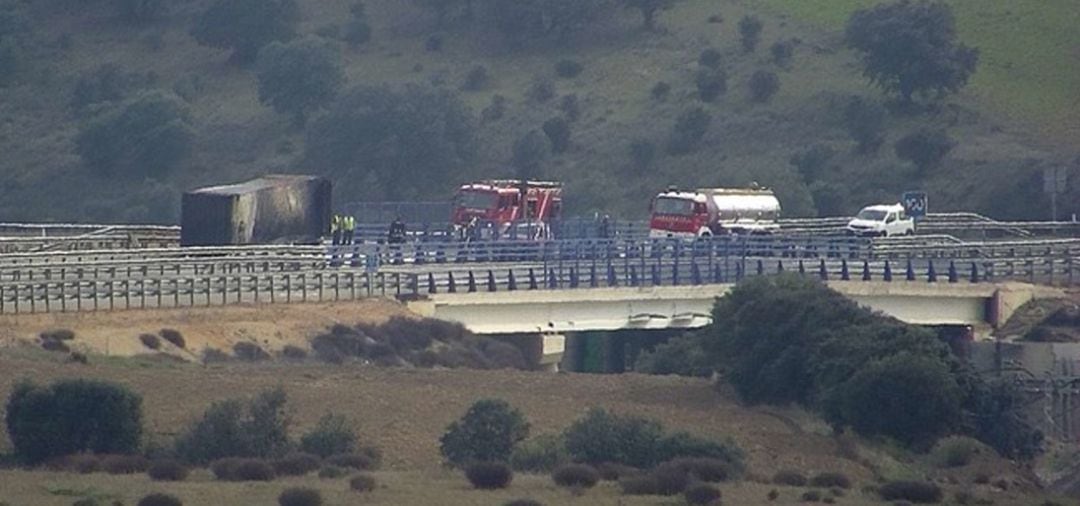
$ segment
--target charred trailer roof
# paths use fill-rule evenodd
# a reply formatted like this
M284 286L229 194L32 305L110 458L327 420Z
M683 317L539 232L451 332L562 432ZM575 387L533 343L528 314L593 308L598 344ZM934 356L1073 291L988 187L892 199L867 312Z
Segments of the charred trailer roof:
M314 243L329 232L331 212L331 184L326 178L312 176L283 175L271 175L241 183L196 189L183 194L181 216L181 246L205 246L286 243Z

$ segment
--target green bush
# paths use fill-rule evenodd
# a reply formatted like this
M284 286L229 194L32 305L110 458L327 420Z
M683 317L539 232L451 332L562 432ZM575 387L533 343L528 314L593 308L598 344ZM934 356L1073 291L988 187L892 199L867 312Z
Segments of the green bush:
M449 464L461 467L471 462L507 462L515 445L527 437L529 430L529 425L520 412L502 400L486 399L475 402L462 418L448 426L447 430L440 440L440 451Z
M169 342L178 348L183 349L186 347L185 339L179 331L172 329L161 329L159 332L160 337L166 341Z
M851 481L846 475L836 472L824 472L813 476L809 481L809 485L813 487L826 488L834 488L847 489L851 488Z
M604 462L614 462L641 468L649 468L658 463L657 446L663 435L663 428L658 422L628 415L617 415L601 408L594 408L567 428L564 434L566 448L574 460L592 464Z
M244 361L253 362L259 362L268 360L271 358L270 354L261 348L258 344L247 341L241 341L233 344L233 352L236 358Z
M184 481L187 477L189 473L188 468L179 462L174 460L161 460L151 464L147 471L149 478L155 481Z
M282 388L262 392L248 403L237 400L228 400L215 403L206 411L202 419L191 425L176 441L176 454L186 461L200 464L227 457L273 457L283 454L288 447L287 420L284 409L287 396Z
M272 466L276 475L281 476L302 476L319 469L321 462L319 457L315 455L307 453L293 453L281 458L273 461Z
M960 436L951 436L939 440L932 449L929 456L932 463L937 467L944 468L963 467L970 463L974 457L984 451L984 446L978 441L968 437Z
M761 103L765 103L771 100L774 95L780 90L780 78L775 72L759 70L752 75L749 83L750 97L753 102Z
M721 491L714 486L704 483L700 483L689 486L684 493L684 497L687 503L691 505L700 505L704 506L717 504L722 496Z
M956 142L950 137L944 129L920 128L899 139L894 145L895 153L898 158L911 162L922 171L936 167L955 146Z
M348 473L347 469L334 465L325 465L319 470L318 477L324 479L338 479L346 476Z
M649 473L656 485L656 494L668 496L682 494L690 483L690 477L688 473L678 466L670 463L665 463L658 466Z
M682 470L697 480L704 482L721 482L731 479L735 473L732 464L725 460L714 458L690 458L684 457L671 460L669 464Z
M326 40L310 36L285 43L273 41L259 51L256 68L259 98L260 102L280 113L291 117L294 125L301 126L306 122L309 113L327 105L335 98L345 80L341 59L336 47Z
M563 439L558 435L545 434L526 440L515 446L510 457L510 464L515 471L541 473L550 472L568 460L568 456Z
M878 489L878 493L885 501L908 501L914 503L937 503L941 501L943 497L943 493L941 489L938 485L932 483L911 481L892 481L882 485Z
M192 151L194 139L191 117L185 104L172 96L154 90L108 107L83 122L75 139L76 150L86 166L105 176L120 176L139 179L159 177L187 160Z
M720 442L699 438L684 432L677 432L659 439L656 451L658 463L680 458L700 458L717 460L727 464L729 472L734 473L742 472L745 453L730 439Z
M816 490L808 490L803 493L800 497L800 502L817 502L821 501L822 497L820 491Z
M619 478L619 485L623 493L627 495L658 495L658 486L656 478L651 474L637 474Z
M608 481L618 481L622 478L641 474L643 472L640 469L622 464L610 462L602 462L594 465L599 474L601 480Z
M574 488L590 488L596 485L599 480L599 474L593 467L582 464L568 464L557 468L552 474L552 478L555 483L561 487Z
M570 147L571 131L569 123L564 117L556 116L544 122L542 126L542 130L547 137L551 145L551 149L553 153L563 153Z
M145 496L138 501L137 506L183 506L182 501L178 498L169 494L159 493L154 493Z
M272 481L276 476L272 465L264 460L256 459L238 459L234 464L229 473L231 477L229 481L238 481L242 482L249 481Z
M695 77L695 82L698 92L698 96L701 101L708 103L712 103L727 91L727 74L723 69L715 68L700 68Z
M301 487L293 487L285 490L278 496L278 504L281 506L320 506L323 504L322 497L319 491L311 488Z
M691 334L684 334L671 338L667 341L656 346L653 351L644 353L638 358L635 364L635 370L642 373L660 375L677 375L695 377L710 377L713 371L708 357L702 348L697 337Z
M799 487L807 486L808 481L805 475L797 471L791 470L780 470L773 476L772 483L780 485Z
M45 387L40 387L28 382L17 383L7 401L5 419L8 435L17 458L31 464L38 464L50 458L84 452L121 454L136 452L143 432L141 398L125 387L111 383L87 380L62 380Z
M477 461L466 466L465 473L467 478L472 485L478 489L489 490L506 488L512 480L513 476L512 470L505 464L501 462L491 462Z
M150 461L141 455L105 455L100 458L102 471L111 474L137 474L146 472L150 465Z
M357 492L369 492L375 490L377 484L375 479L372 476L364 474L359 474L350 479L350 490Z
M154 350L159 350L161 346L161 342L157 335L151 334L140 334L139 339L144 346L149 349Z
M214 0L197 18L190 32L196 41L207 46L232 50L234 58L241 62L250 62L255 59L260 49L273 42L293 39L301 16L300 9L295 0Z
M754 51L757 45L760 40L760 36L763 28L763 24L757 17L748 15L743 17L739 22L738 27L741 43L744 51L749 53Z
M322 417L311 431L303 435L300 440L300 450L317 455L323 459L338 454L348 454L354 452L357 446L357 437L345 416L328 413Z
M723 57L721 52L713 48L707 48L700 53L698 59L698 65L702 67L713 69L719 69L723 62Z
M39 338L43 340L70 341L75 339L76 335L71 329L52 329L44 331L39 334Z

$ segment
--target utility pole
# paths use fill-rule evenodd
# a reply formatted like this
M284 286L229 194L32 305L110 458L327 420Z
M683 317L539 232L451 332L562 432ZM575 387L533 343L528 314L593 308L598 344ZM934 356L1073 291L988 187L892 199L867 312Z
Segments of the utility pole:
M1051 204L1051 215L1052 221L1058 222L1057 195L1065 190L1067 183L1067 173L1066 168L1062 166L1044 169L1044 192L1049 193Z

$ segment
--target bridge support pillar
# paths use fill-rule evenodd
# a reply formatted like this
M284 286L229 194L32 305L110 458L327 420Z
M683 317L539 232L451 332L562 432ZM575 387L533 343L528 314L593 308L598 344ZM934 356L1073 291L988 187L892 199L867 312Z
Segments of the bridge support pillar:
M561 364L565 359L565 353L567 349L567 336L559 333L547 333L543 334L526 334L514 339L522 351L528 366L540 371L557 372L562 370Z

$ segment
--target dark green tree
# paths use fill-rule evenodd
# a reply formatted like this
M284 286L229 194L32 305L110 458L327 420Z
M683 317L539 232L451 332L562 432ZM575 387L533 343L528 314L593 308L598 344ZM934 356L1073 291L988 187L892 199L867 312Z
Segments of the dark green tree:
M36 464L50 458L85 452L125 454L137 451L141 442L142 424L141 397L122 386L104 382L84 380L63 380L44 388L27 382L16 385L9 397L5 409L5 419L8 435L17 457L30 464Z
M542 130L547 137L551 145L551 149L553 153L563 153L570 147L571 131L569 122L561 116L556 116L546 121L543 125Z
M944 129L923 127L899 139L894 146L897 157L911 162L922 172L937 166L956 145Z
M521 412L504 401L495 399L484 399L473 404L462 418L449 425L446 432L440 440L440 451L448 463L460 467L476 462L508 462L515 446L528 437L530 427Z
M273 42L262 49L259 54L256 71L258 83L259 100L279 112L291 116L295 125L300 126L305 123L308 113L329 103L334 99L345 80L339 53L334 45L325 40L309 36L286 43Z
M184 103L175 97L156 91L150 91L138 95L131 99L112 106L83 122L75 139L76 149L85 164L100 174L133 178L158 177L185 161L191 154L194 138L190 116Z
M460 180L464 170L473 164L477 147L474 115L457 96L446 91L414 86L398 90L386 87L372 87L362 86L345 93L323 115L312 121L307 130L303 164L310 170L327 174L335 178L337 187L356 198L380 198L401 200L439 195L443 188Z
M197 18L191 32L192 36L201 44L213 47L232 50L234 59L242 63L249 63L255 60L260 49L272 42L291 40L295 35L300 19L300 11L296 0L215 0Z
M901 0L856 11L848 20L846 30L846 44L862 53L863 74L886 92L898 94L905 102L910 102L915 94L936 98L956 92L966 84L977 67L979 51L956 41L954 13L949 5L941 1L916 0Z
M283 389L276 388L261 392L253 399L247 402L233 399L217 402L209 407L202 418L193 424L177 438L175 446L176 454L188 462L204 464L217 459L229 457L271 458L283 455L289 447L288 434L289 421L284 409L287 398Z
M639 10L642 16L644 27L651 31L656 29L656 17L658 13L672 8L677 0L622 0L622 4L627 8Z
M765 103L771 100L774 95L780 90L780 82L779 78L775 72L760 70L754 73L748 83L751 101L758 103Z

